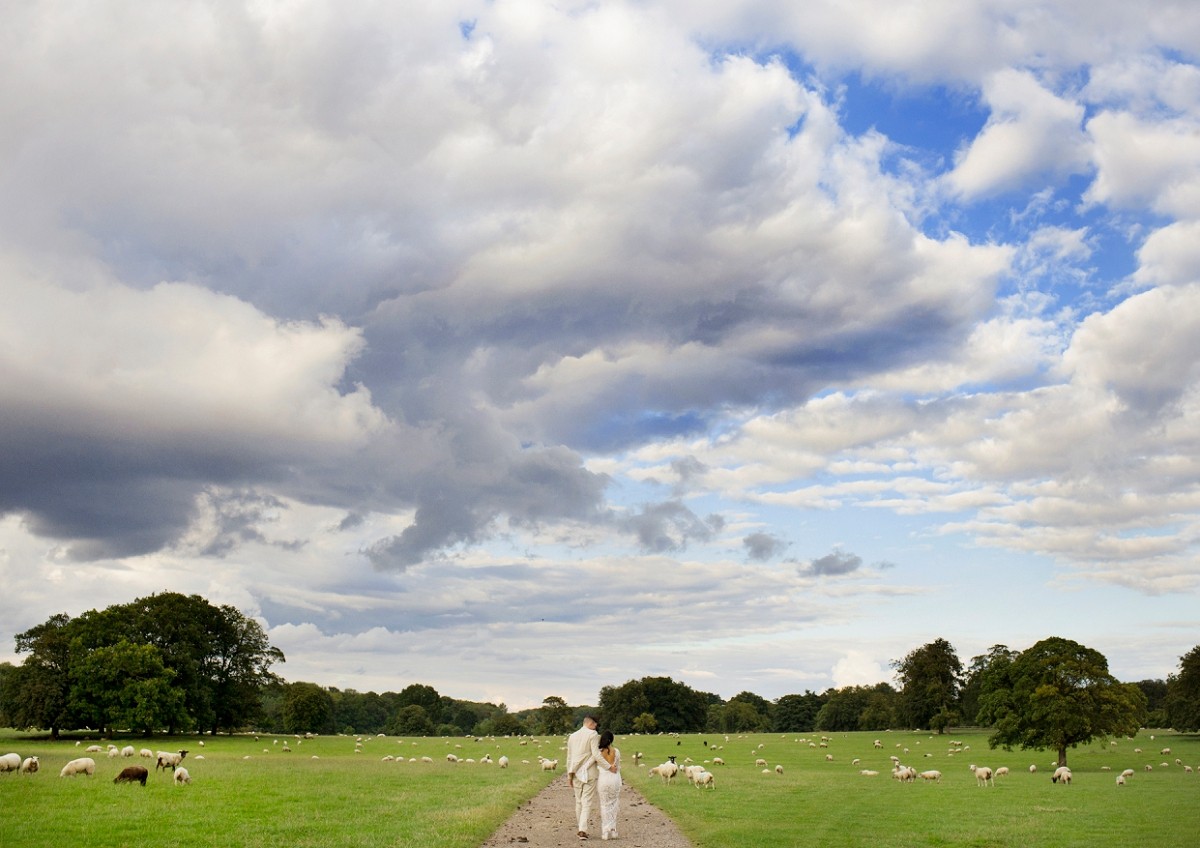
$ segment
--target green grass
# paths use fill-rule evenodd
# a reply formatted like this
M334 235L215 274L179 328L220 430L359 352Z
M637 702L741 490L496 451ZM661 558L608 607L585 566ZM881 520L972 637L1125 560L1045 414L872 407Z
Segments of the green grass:
M1200 768L1200 737L1157 732L1109 746L1100 744L1067 752L1074 779L1071 787L1051 784L1051 752L989 750L984 732L957 732L941 737L907 733L828 734L828 748L819 747L823 733L739 736L634 737L617 741L625 755L641 749L652 766L672 754L701 763L719 755L727 765L708 765L716 776L717 790L709 792L685 784L665 786L645 768L626 770L629 781L672 817L699 848L746 844L762 848L773 846L858 846L918 848L922 846L1038 846L1042 848L1120 845L1195 846L1200 832L1200 773L1186 773L1174 760ZM936 769L944 773L941 784L901 784L890 777L892 754L919 770ZM992 788L979 788L968 767L973 763L1012 770ZM1114 777L1125 767L1138 770L1127 786L1117 788ZM951 756L948 740L960 740L971 749ZM760 757L768 761L769 775L753 763ZM881 772L876 778L859 775L861 768ZM1167 758L1158 753L1167 745L1173 750ZM1036 775L1027 771L1031 762L1039 766ZM880 739L885 748L874 749L873 739Z
M1200 772L1186 773L1174 760L1200 768L1200 738L1156 731L1110 746L1097 744L1068 752L1075 779L1069 788L1050 784L1050 752L988 750L984 732L957 732L941 737L909 733L829 734L828 748L810 747L822 734L639 736L619 738L627 780L672 817L699 848L723 848L730 845L907 848L955 846L1088 846L1153 844L1158 848L1195 845L1200 828ZM123 766L148 760L98 757L95 777L59 779L61 765L84 752L72 739L55 743L10 732L0 733L0 751L41 756L42 772L32 776L0 774L0 846L141 846L160 837L192 846L322 846L420 846L424 848L477 848L496 827L557 774L539 770L536 755L558 756L561 738L520 746L517 740L364 738L364 753L355 753L353 737L322 737L281 751L283 736L207 738L202 749L195 738L113 739L114 744L165 750L187 747L192 786L176 788L167 775L152 772L146 787L111 783ZM719 754L728 764L714 767L716 791L698 790L680 780L668 787L646 773L670 754L703 762ZM941 785L902 785L890 778L891 754L920 769L936 768L944 774ZM968 768L971 762L1013 770L993 788L978 788ZM465 757L509 755L511 768L447 763L448 751ZM431 757L434 763L382 762L382 756ZM1128 766L1137 772L1126 787L1115 787L1115 775ZM948 740L963 740L972 750L950 756ZM632 766L632 753L643 750L645 767ZM755 758L765 758L772 772L764 775ZM879 770L878 777L861 777L863 767Z

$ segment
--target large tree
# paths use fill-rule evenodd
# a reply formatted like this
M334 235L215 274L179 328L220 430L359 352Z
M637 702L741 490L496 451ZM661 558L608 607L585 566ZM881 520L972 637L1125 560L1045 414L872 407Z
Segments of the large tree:
M816 718L824 702L821 696L809 690L802 694L791 694L780 697L776 702L774 708L774 732L812 732L815 728Z
M15 636L16 653L29 655L21 665L14 668L8 676L5 691L5 710L12 725L16 727L34 727L49 730L53 739L57 739L61 730L77 724L70 712L69 703L71 659L71 619L65 612L52 616L45 622Z
M899 720L904 726L915 729L934 729L942 734L948 724L957 722L957 708L963 670L962 665L954 649L948 641L940 638L912 651L903 659L893 663L901 686L898 703Z
M996 644L991 647L987 653L973 657L966 673L966 680L960 691L960 715L964 724L979 723L981 695L990 672L1000 673L1019 655L1019 651L1010 650L1006 645Z
M695 690L668 677L646 677L639 680L630 680L618 687L606 686L601 689L599 708L605 726L617 733L628 733L634 731L634 721L644 713L652 715L659 732L698 732L705 729L709 703L720 703L715 696Z
M1112 735L1134 735L1146 718L1146 698L1136 684L1121 684L1109 673L1106 658L1097 651L1065 638L1053 637L1041 641L1021 653L1010 662L994 662L985 680L981 698L980 720L995 727L988 743L993 747L1055 750L1059 766L1067 765L1067 749Z
M1197 646L1180 658L1180 673L1169 675L1167 683L1168 687L1165 710L1171 727L1182 732L1194 732L1200 730L1200 646Z
M542 706L538 712L538 726L540 734L555 735L572 732L573 710L561 696L547 696L543 701Z
M136 645L122 638L117 644L86 651L73 665L70 698L73 713L83 719L85 724L109 733L117 729L129 729L149 735L155 729L168 726L185 726L186 720L182 692L173 686L174 671L164 666L156 647L149 645Z

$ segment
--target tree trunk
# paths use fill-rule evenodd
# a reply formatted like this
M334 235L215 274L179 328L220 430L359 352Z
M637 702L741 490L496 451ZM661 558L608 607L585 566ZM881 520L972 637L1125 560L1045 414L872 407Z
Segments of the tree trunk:
M1060 768L1067 765L1066 745L1060 745L1058 749L1058 754L1057 763Z

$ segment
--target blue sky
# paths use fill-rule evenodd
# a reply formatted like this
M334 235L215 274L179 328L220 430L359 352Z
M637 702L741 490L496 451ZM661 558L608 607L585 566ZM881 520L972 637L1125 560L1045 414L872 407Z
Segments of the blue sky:
M1197 642L1200 573L1200 14L1190 2L982 0L954 4L732 0L710 9L683 2L340 4L302 3L85 4L66 15L49 3L21 6L1 35L0 154L0 659L11 659L12 635L45 620L164 591L194 592L257 617L288 658L283 676L367 692L425 683L452 697L534 707L550 694L594 704L601 686L662 674L728 698L746 689L766 697L892 679L891 661L942 637L967 661L999 642L1018 649L1060 635L1099 649L1122 680L1165 677Z

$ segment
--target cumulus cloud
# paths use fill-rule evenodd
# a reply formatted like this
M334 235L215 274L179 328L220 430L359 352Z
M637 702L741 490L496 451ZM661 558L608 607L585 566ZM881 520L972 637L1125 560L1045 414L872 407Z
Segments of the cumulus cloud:
M744 537L742 541L747 555L751 560L760 561L766 561L781 554L788 547L788 543L772 534L763 532L755 532Z
M811 560L800 568L802 572L818 576L838 576L851 573L861 568L863 564L862 558L855 554L836 550L828 554Z

